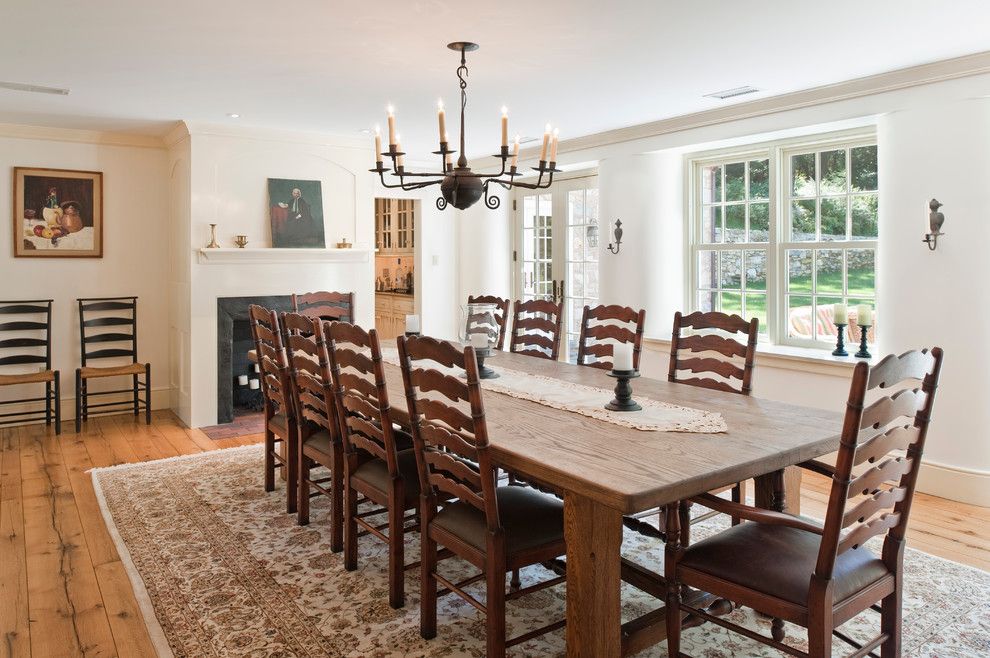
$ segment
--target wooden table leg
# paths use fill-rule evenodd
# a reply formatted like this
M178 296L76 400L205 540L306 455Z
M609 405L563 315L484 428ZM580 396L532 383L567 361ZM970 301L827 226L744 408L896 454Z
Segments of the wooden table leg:
M756 507L778 511L783 511L795 515L800 515L801 471L799 467L794 466L755 478L755 484L754 499Z
M620 511L568 491L565 495L564 518L565 537L567 544L567 653L568 657L617 658L621 655L620 601L620 551L622 536L622 516Z

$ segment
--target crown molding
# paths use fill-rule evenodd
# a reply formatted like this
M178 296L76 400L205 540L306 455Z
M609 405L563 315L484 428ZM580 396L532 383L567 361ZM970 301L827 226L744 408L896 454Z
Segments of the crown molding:
M173 127L161 138L166 148L171 148L188 138L190 135L187 124L183 121L177 121Z
M962 78L990 73L990 50L980 53L914 66L809 89L734 104L724 107L681 115L648 123L611 130L561 141L557 152L563 154L653 137L778 113L880 94ZM539 146L521 149L520 158L535 161L539 153Z
M163 140L156 136L118 132L82 130L18 124L6 124L0 123L0 137L68 142L114 146L120 146L161 149L165 147Z
M371 158L370 137L343 136L338 134L302 131L244 125L219 124L187 120L181 122L189 136L214 136L277 142L359 149L368 151Z

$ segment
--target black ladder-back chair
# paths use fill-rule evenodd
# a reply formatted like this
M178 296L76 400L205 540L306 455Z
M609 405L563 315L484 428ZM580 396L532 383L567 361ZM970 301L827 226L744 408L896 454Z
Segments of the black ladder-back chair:
M0 301L0 315L4 321L0 323L0 368L5 371L7 366L20 366L43 363L45 369L34 372L0 372L0 386L43 383L45 387L45 397L30 397L4 401L2 405L44 403L43 408L0 414L0 427L44 418L46 425L51 425L54 416L56 435L61 433L60 372L52 369L51 356L51 317L53 300L44 300Z
M105 298L77 298L79 315L81 367L76 369L76 414L75 427L77 433L81 431L81 423L93 415L118 413L130 406L136 418L143 409L147 425L151 423L150 380L151 363L138 363L136 297L109 297ZM88 382L92 379L130 375L132 382L132 388L90 392ZM131 393L131 399L89 404L89 396L117 395L122 393ZM94 360L113 359L118 360L130 357L130 362L120 365L98 366L89 365ZM144 400L139 396L142 386L144 390ZM144 381L139 380L143 373Z

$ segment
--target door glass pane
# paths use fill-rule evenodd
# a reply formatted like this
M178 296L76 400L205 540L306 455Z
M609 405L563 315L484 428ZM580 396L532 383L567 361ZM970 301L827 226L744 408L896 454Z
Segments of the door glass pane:
M571 263L568 264L567 297L585 297L585 281L584 270L585 266L583 262Z

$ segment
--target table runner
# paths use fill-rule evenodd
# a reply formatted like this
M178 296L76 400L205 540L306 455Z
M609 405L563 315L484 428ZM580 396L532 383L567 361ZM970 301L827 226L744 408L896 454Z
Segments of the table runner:
M640 411L616 412L605 409L603 405L614 397L613 390L569 382L545 376L501 367L497 368L498 378L480 380L483 389L538 403L550 407L580 414L617 425L644 431L703 433L722 433L728 430L725 420L719 413L680 406L641 397L634 398L644 408ZM382 353L384 362L399 366L398 349L383 346ZM436 369L449 372L457 371L434 363Z

